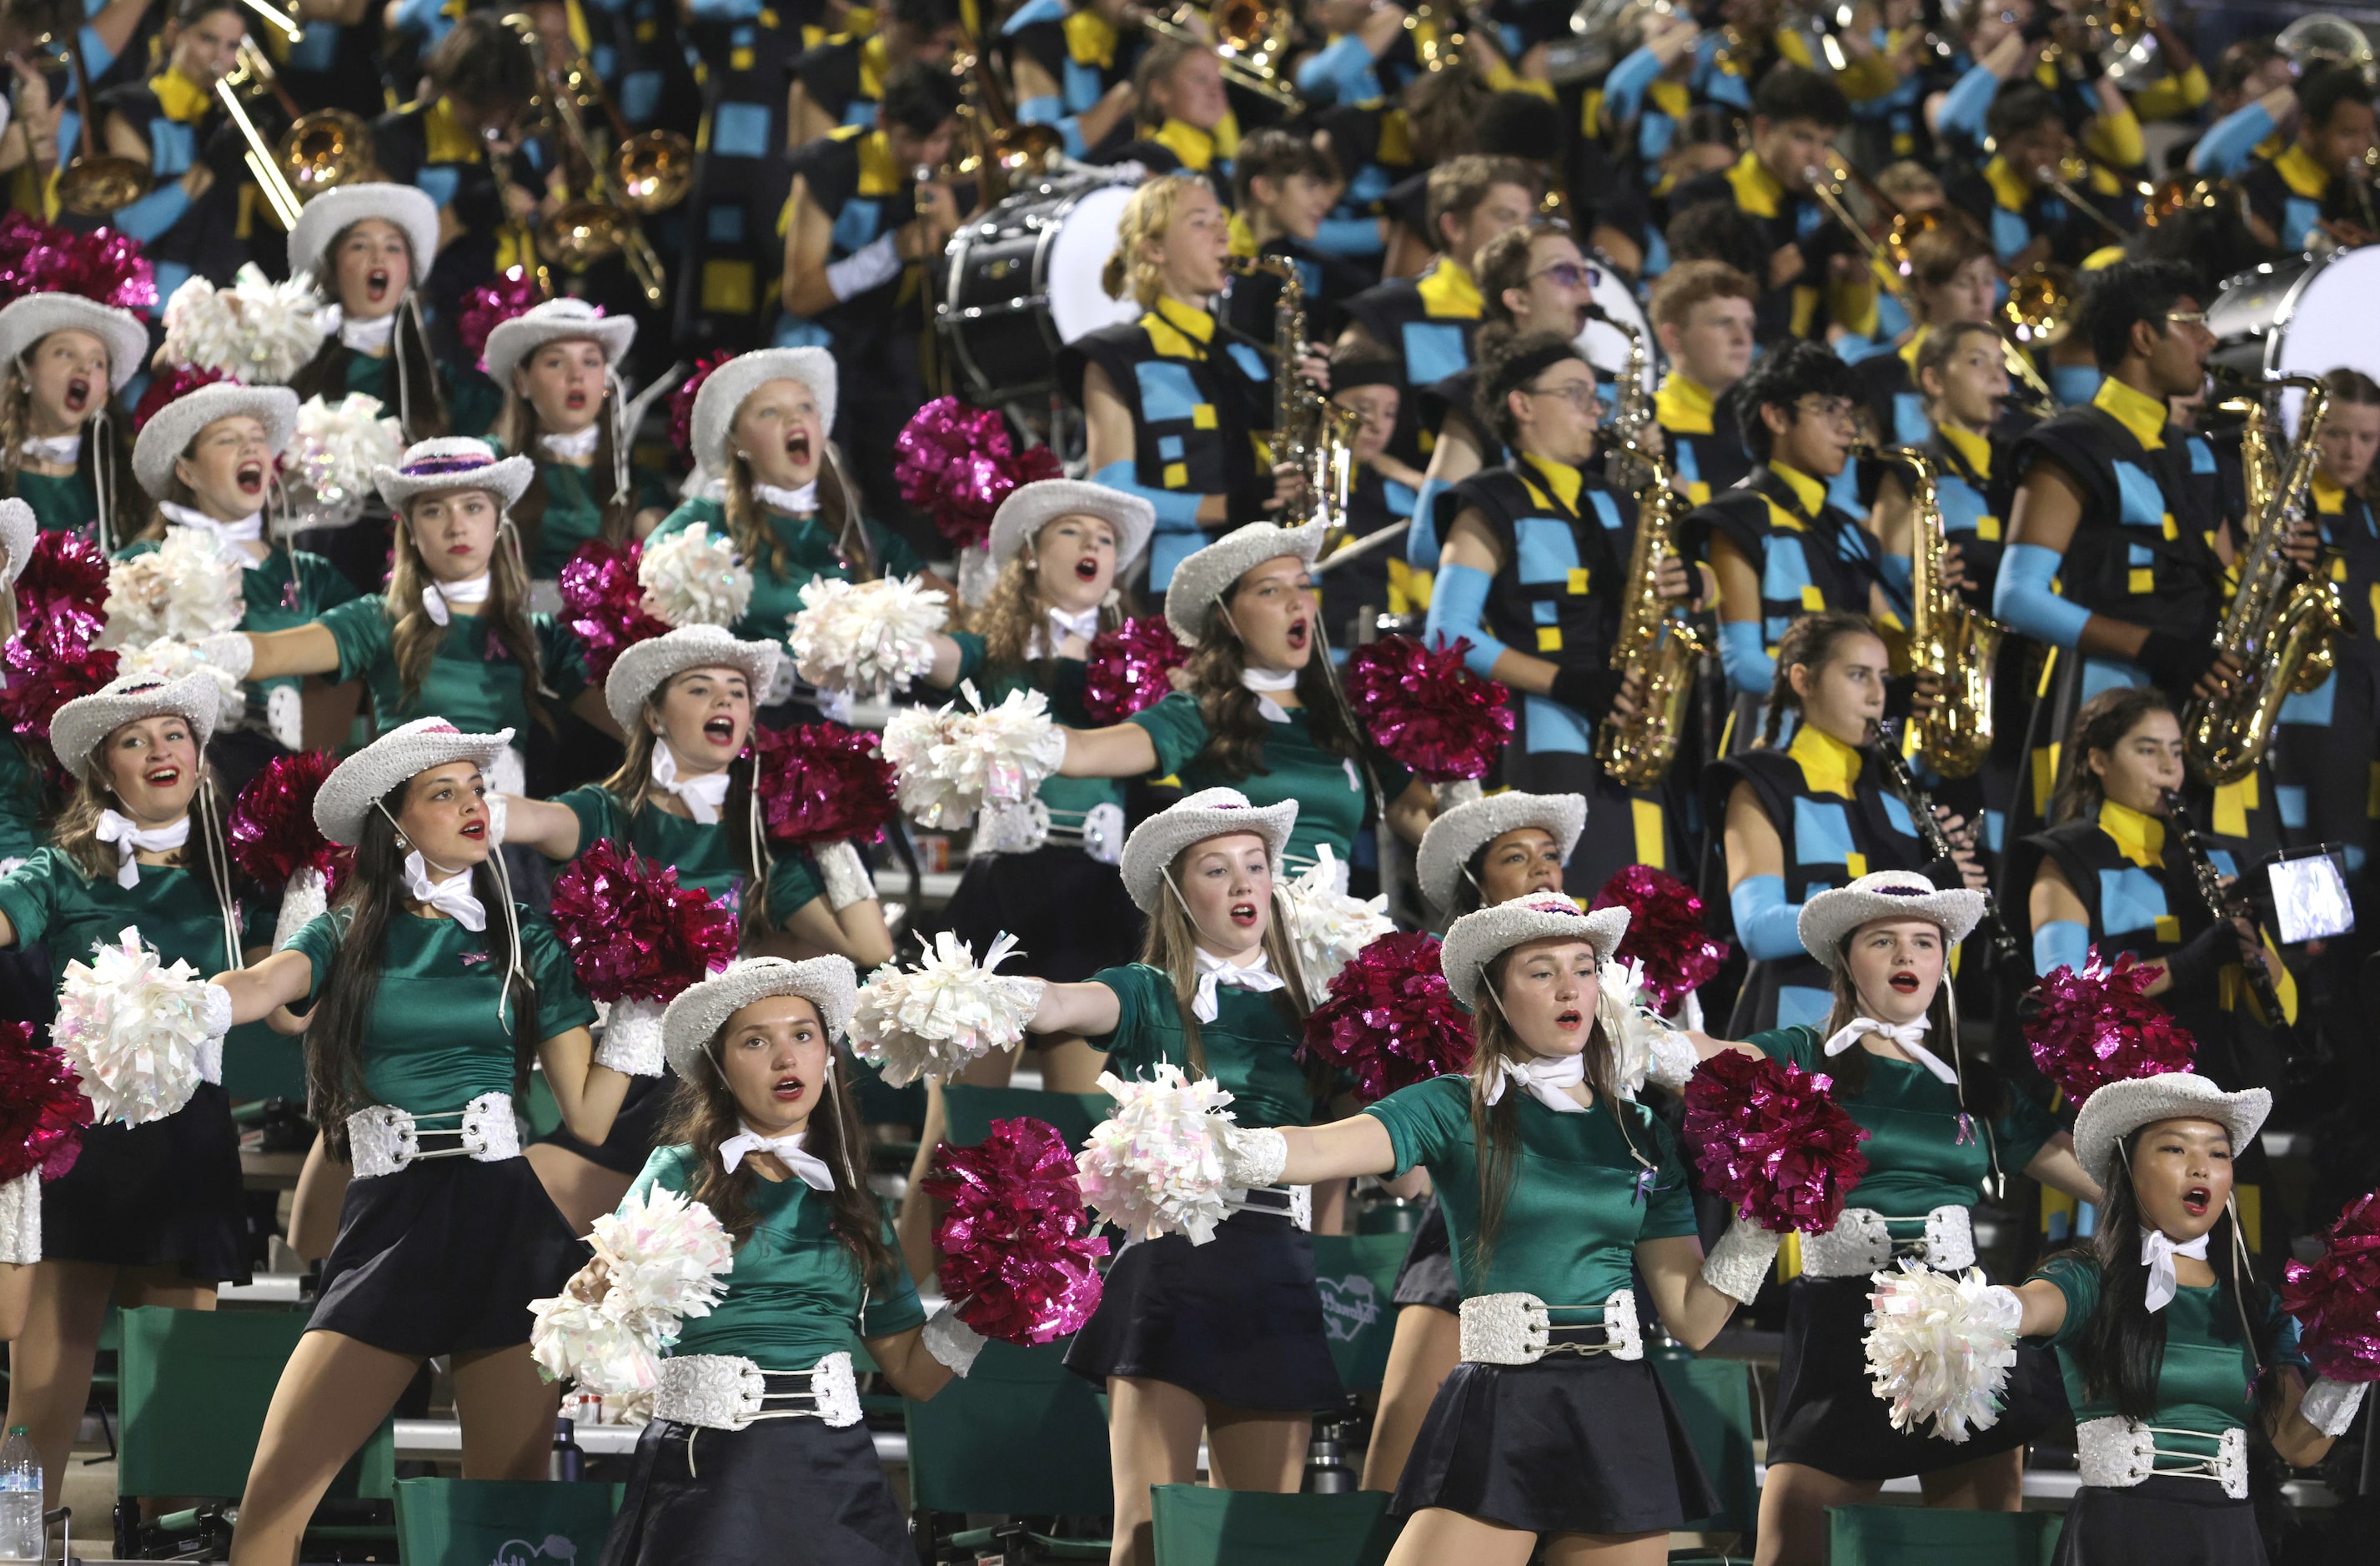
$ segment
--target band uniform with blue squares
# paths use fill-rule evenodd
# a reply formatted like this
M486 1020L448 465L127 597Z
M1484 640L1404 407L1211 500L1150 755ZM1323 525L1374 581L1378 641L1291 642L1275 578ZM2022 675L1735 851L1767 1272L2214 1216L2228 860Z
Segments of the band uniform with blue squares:
M152 313L161 319L165 300L191 275L227 279L249 256L257 189L247 178L218 179L194 201L184 191L179 180L206 155L215 129L225 122L216 96L170 67L145 80L115 87L98 95L93 111L103 125L111 115L123 120L149 147L149 192L114 213L109 220L115 228L142 243L147 260L154 266L157 293Z
M2322 534L2321 569L2338 589L2349 628L2334 639L2335 670L2313 690L2288 696L2280 710L2273 759L2275 806L2284 840L2292 844L2342 844L2346 869L2351 878L2363 874L2380 805L2380 527L2369 500L2358 493L2339 490L2317 474L2312 490L2310 514Z
M1441 255L1417 277L1394 279L1365 290L1344 302L1349 321L1402 366L1401 384L1409 390L1433 384L1473 364L1475 339L1482 320L1482 300L1475 280L1453 259ZM1435 441L1411 416L1401 416L1395 450L1409 458L1425 456Z
M1686 519L1689 535L1706 540L1713 532L1727 538L1759 573L1761 584L1760 622L1763 647L1772 660L1791 623L1804 614L1835 611L1868 613L1875 588L1884 587L1888 602L1906 613L1906 593L1886 583L1878 543L1857 518L1819 498L1825 492L1814 478L1770 464L1755 469L1748 480L1692 512Z
M425 302L435 316L455 319L464 293L508 268L537 265L537 258L517 225L505 222L502 186L506 181L527 185L535 176L536 143L532 141L501 163L491 163L482 139L461 124L443 96L407 105L382 117L373 127L374 156L387 179L420 188L462 231L443 244L423 285Z
M1001 26L1002 43L1010 58L1029 57L1060 89L1058 95L1024 98L1015 105L1019 123L1049 125L1060 132L1067 155L1082 159L1096 150L1085 142L1080 125L1081 115L1097 106L1116 84L1129 79L1148 34L1141 29L1123 36L1090 4L1070 6L1067 0L1026 0ZM1101 146L1119 142L1130 136L1130 117L1122 116Z
M842 261L909 223L915 215L914 171L901 166L893 155L886 130L844 126L798 150L788 162L791 172L802 181L811 204L832 220L827 264ZM892 327L898 310L915 299L922 284L922 266L911 261L883 284L839 302L815 319L782 314L776 328L776 346L832 346L840 357L865 348ZM788 243L793 199L789 193L776 226L779 243Z

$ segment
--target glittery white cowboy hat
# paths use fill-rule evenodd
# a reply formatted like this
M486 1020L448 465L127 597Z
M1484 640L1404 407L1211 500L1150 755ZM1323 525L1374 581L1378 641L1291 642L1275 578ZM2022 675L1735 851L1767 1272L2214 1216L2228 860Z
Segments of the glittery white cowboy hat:
M181 716L190 724L199 751L204 751L222 710L221 686L211 673L202 670L172 681L150 671L120 675L91 694L63 703L51 721L50 747L63 766L79 774L88 773L93 755L113 731L141 719L168 713Z
M841 955L827 955L796 962L776 957L739 959L722 973L686 988L668 1005L662 1019L664 1054L671 1068L682 1078L693 1080L710 1040L735 1013L763 999L789 994L809 1000L817 1008L828 1032L830 1044L845 1035L856 1003L857 978L852 962Z
M364 822L374 805L392 790L425 771L456 761L470 760L489 775L510 744L514 731L505 728L488 734L465 734L442 717L415 720L388 733L343 761L319 787L312 809L317 825L333 844L358 844Z
M779 380L795 380L809 388L817 403L821 431L832 436L838 395L838 374L832 354L821 347L767 348L739 355L710 372L698 389L690 420L692 454L705 473L722 479L729 472L728 441L735 417L745 400L763 384Z
M1235 789L1218 787L1198 791L1144 820L1127 838L1120 868L1127 892L1143 913L1153 912L1162 892L1165 871L1184 850L1208 838L1237 832L1255 832L1264 838L1276 877L1299 809L1294 799L1257 808Z
M1247 524L1180 561L1166 589L1165 610L1168 625L1184 647L1195 647L1210 606L1227 594L1245 574L1272 559L1293 555L1310 567L1319 555L1327 529L1318 524L1286 530L1268 521Z
M595 307L575 297L547 300L494 326L489 333L483 352L487 375L500 388L510 389L513 371L523 359L549 343L577 340L594 341L601 349L607 365L616 365L632 345L637 332L634 317L600 315Z
M129 311L66 292L43 292L21 297L0 309L0 362L14 362L52 334L61 330L80 330L98 337L108 350L110 391L118 391L143 368L150 355L148 328Z
M1027 482L1010 492L994 514L990 535L990 554L995 564L1003 565L1050 522L1066 515L1087 515L1108 521L1117 530L1117 573L1120 577L1142 553L1154 528L1156 512L1147 499L1097 484L1062 478Z
M764 698L783 653L780 643L740 640L723 627L699 625L681 627L634 644L618 654L603 687L607 708L624 730L632 730L652 691L686 670L715 666L735 667L746 673L756 706Z
M1923 918L1941 926L1949 946L1962 941L1981 918L1986 904L1983 893L1964 889L1939 890L1925 876L1911 871L1882 871L1862 877L1845 887L1819 892L1803 903L1796 927L1806 952L1832 971L1840 965L1843 943L1863 925L1883 919Z
M2109 1179L2121 1140L2141 1127L2167 1120L2188 1119L2213 1121L2228 1129L2234 1157L2242 1156L2271 1111L2272 1095L2263 1087L2227 1092L2208 1078L2191 1073L2168 1073L2107 1084L2094 1091L2080 1110L2073 1132L2076 1158L2103 1187Z
M477 489L498 496L500 508L507 509L517 501L534 476L534 466L526 456L497 457L484 442L468 437L439 437L419 442L406 449L398 467L377 467L373 480L385 504L401 516L408 501L426 492Z
M136 478L152 499L164 499L172 491L175 464L207 427L236 416L255 418L264 425L268 445L274 456L285 450L294 431L299 398L285 386L248 386L233 382L218 382L198 386L154 413L137 435L132 461Z
M1538 940L1568 938L1587 941L1596 953L1598 970L1609 963L1626 930L1631 914L1623 905L1585 912L1567 895L1548 890L1468 913L1456 920L1444 938L1439 953L1440 967L1457 1002L1475 1010L1475 998L1485 966L1512 947Z
M30 506L23 501L13 498L0 499L0 589L8 587L23 573L38 537L38 521Z
M427 193L412 185L365 181L323 191L307 201L288 238L287 260L290 273L312 273L318 291L333 303L338 302L330 249L346 229L365 219L382 220L405 234L411 250L413 284L419 287L437 255L439 227L436 204Z
M1417 879L1426 900L1435 910L1451 907L1469 860L1484 847L1504 834L1528 827L1541 828L1554 838L1560 860L1567 862L1580 836L1587 811L1586 800L1578 794L1542 795L1508 791L1455 806L1431 821L1417 850Z

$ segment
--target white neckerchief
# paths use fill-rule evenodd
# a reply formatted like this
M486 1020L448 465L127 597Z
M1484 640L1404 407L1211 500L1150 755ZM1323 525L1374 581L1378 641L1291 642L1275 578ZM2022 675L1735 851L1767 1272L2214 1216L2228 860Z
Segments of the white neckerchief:
M1586 1108L1561 1089L1585 1083L1585 1064L1584 1053L1574 1055L1534 1056L1524 1062L1506 1058L1500 1060L1498 1074L1487 1090L1486 1100L1491 1107L1500 1100L1507 1086L1516 1085L1541 1103L1559 1113L1582 1113Z
M170 501L158 502L160 514L169 522L209 534L225 552L239 559L246 569L258 569L261 563L240 545L262 540L262 511L228 522L220 521L202 512Z
M100 842L116 844L120 859L115 879L120 887L132 888L139 884L139 869L134 856L140 851L164 853L185 846L191 828L188 815L167 826L147 830L113 809L103 809L95 832Z
M377 355L386 351L390 345L397 320L397 312L393 312L372 320L358 321L346 319L342 311L336 329L342 346L350 350L370 355Z
M491 592L491 573L482 573L477 577L451 582L428 581L424 584L422 594L423 609L434 625L444 626L451 623L451 605L479 603L487 601Z
M1855 1046L1864 1036L1874 1033L1892 1039L1911 1059L1946 1085L1957 1085L1958 1072L1925 1047L1922 1041L1931 1024L1925 1017L1897 1027L1861 1014L1825 1041L1824 1052L1828 1058L1840 1055Z
M1245 668L1240 674L1240 682L1245 688L1257 695L1259 712L1269 722L1285 723L1291 722L1289 712L1267 693L1294 690L1298 676L1298 672Z
M1078 636L1087 641L1099 635L1099 608L1096 605L1078 613L1045 605L1045 625L1036 628L1026 650L1027 657L1056 657L1069 637Z
M2179 1286L2174 1258L2178 1256L2204 1261L2207 1256L2211 1232L2183 1244L2177 1244L2157 1228L2144 1226L2141 1238L2141 1261L2149 1270L2145 1301L2147 1309L2153 1313L2161 1310L2176 1297Z
M719 1153L725 1171L733 1173L747 1155L764 1151L777 1157L804 1184L823 1194L835 1189L834 1176L826 1163L804 1150L805 1132L776 1138L766 1137L747 1126L720 1145Z
M20 455L52 465L72 467L78 463L81 433L77 431L64 435L53 437L27 437L20 442Z
M427 862L418 850L408 853L404 867L407 895L446 915L468 930L480 933L487 928L486 909L471 890L471 878L468 869L435 882L430 880Z
M693 820L699 824L718 824L729 784L729 774L726 770L681 781L674 753L664 738L656 743L650 757L650 776L654 784L680 799L686 806Z
M1228 987L1257 993L1266 993L1284 989L1285 980L1269 969L1268 956L1259 950L1253 962L1244 967L1201 949L1196 953L1199 971L1192 1009L1194 1016L1202 1023L1214 1022L1219 1014L1218 987Z
M815 480L791 490L756 481L754 485L755 497L766 507L783 514L795 516L813 516L818 511L817 486Z
M556 459L568 460L591 457L601 439L602 428L600 420L577 432L569 434L544 433L540 436L540 445L546 455Z

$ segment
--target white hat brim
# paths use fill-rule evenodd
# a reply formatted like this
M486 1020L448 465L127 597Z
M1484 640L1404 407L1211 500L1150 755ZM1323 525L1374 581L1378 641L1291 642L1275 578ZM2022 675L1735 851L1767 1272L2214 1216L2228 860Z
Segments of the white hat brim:
M427 730L422 724L442 720L421 720L389 733L344 760L320 786L312 807L316 823L329 841L345 845L358 844L364 822L374 805L392 790L426 771L455 761L471 760L485 773L492 772L497 758L509 747L514 731L508 728L486 735Z
M497 496L500 509L507 510L517 502L535 475L535 465L526 456L514 455L494 459L480 467L435 474L407 474L398 468L382 467L375 469L374 483L384 503L400 516L411 500L426 493L477 490Z
M1630 923L1629 909L1616 905L1589 912L1541 908L1519 900L1478 909L1457 919L1445 935L1439 950L1440 967L1457 1002L1475 1011L1475 998L1485 967L1504 952L1531 941L1565 939L1585 940L1595 949L1598 970L1610 964Z
M602 351L607 365L616 365L633 345L636 333L635 318L626 315L594 317L540 315L535 310L499 323L490 331L483 353L488 376L501 391L511 391L513 372L520 361L550 343L577 340L594 341Z
M119 686L155 677L137 674L120 676L97 692L67 702L58 709L51 722L50 744L60 763L79 776L91 775L91 759L109 734L129 722L167 713L182 716L192 726L199 751L203 755L222 709L222 687L212 674L203 670L138 691L123 691Z
M2073 1135L2076 1158L2103 1187L2110 1178L2120 1143L2136 1129L2163 1121L2183 1119L2209 1120L2224 1126L2230 1135L2234 1159L2243 1156L2271 1111L2272 1094L2259 1086L2228 1093L2209 1079L2192 1073L2169 1073L2107 1084L2094 1091L2079 1111Z
M276 457L285 450L293 435L299 402L296 393L283 386L249 386L225 381L198 387L154 414L141 429L135 442L133 463L136 478L152 499L162 500L172 492L175 464L207 427L229 418L253 417L264 424L271 451Z
M706 473L722 479L729 473L728 443L736 413L750 394L772 381L790 380L806 384L818 403L821 431L832 439L838 400L838 374L833 356L822 347L766 348L740 355L713 370L698 389L690 420L693 455Z
M1184 648L1195 647L1210 606L1223 597L1246 573L1273 559L1294 556L1310 567L1318 557L1327 529L1318 523L1288 530L1268 522L1249 523L1186 557L1177 564L1165 590L1166 623Z
M1983 893L1966 889L1940 890L1912 872L1879 872L1844 887L1819 892L1803 904L1796 928L1806 952L1830 970L1840 970L1843 943L1863 925L1881 920L1920 918L1940 926L1950 947L1960 944L1980 921L1986 904ZM1878 885L1900 886L1900 892L1877 890Z
M38 519L29 504L10 496L0 500L0 588L10 587L23 572L39 537Z
M1181 853L1198 842L1224 835L1254 832L1264 839L1276 879L1299 810L1294 799L1265 807L1216 807L1195 805L1195 795L1145 819L1127 838L1120 870L1129 896L1144 913L1153 913L1162 892L1165 873Z
M994 514L990 535L990 549L994 564L1003 565L1051 522L1063 516L1086 515L1109 522L1117 531L1117 575L1121 577L1140 556L1155 527L1154 504L1142 497L1082 480L1053 479L1024 484L1010 492Z
M856 1004L857 977L851 961L838 954L795 961L775 957L745 958L733 964L723 972L686 988L667 1006L662 1020L664 1055L670 1066L682 1080L696 1080L710 1041L738 1010L772 996L790 995L808 999L819 1010L832 1044L845 1036Z
M1422 892L1433 909L1443 911L1452 905L1470 859L1496 838L1530 826L1544 830L1555 839L1560 858L1567 863L1582 832L1588 808L1586 799L1578 794L1539 795L1510 790L1456 806L1429 822L1416 854L1416 875Z
M654 690L686 671L716 666L738 668L747 675L756 708L769 688L783 654L777 643L740 640L723 627L693 625L635 643L618 654L603 686L606 707L624 731L633 733L642 709Z
M290 273L312 273L318 291L332 304L340 302L328 252L340 234L359 221L379 218L405 234L411 250L412 285L418 289L437 256L439 227L436 204L425 191L412 186L383 182L364 182L334 188L308 200L289 237L286 260Z
M48 292L21 297L0 309L0 362L13 363L49 335L60 330L81 330L98 337L108 348L111 392L118 392L144 368L150 355L148 328L130 312L73 294Z

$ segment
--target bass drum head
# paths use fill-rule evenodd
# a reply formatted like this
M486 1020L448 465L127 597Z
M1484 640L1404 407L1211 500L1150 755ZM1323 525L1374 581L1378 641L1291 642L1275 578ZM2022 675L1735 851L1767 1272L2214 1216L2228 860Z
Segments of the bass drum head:
M1591 297L1609 321L1624 322L1642 334L1645 358L1643 370L1643 389L1648 396L1657 389L1660 375L1660 350L1645 314L1629 285L1609 261L1597 253L1589 253L1586 263L1594 277ZM1625 370L1632 346L1627 333L1603 320L1590 320L1574 341L1607 386Z
M1134 188L1111 183L1083 192L1060 212L1056 235L1048 244L1042 279L1051 319L1062 342L1070 344L1096 329L1137 321L1143 310L1128 292L1120 300L1107 296L1100 276L1118 245L1121 216Z
M2380 311L2372 307L2380 295L2380 247L2339 251L2309 270L2285 319L2272 329L2278 342L2268 349L2265 363L2271 372L2318 378L2337 368L2350 368L2380 382ZM2284 393L2283 408L2286 424L2294 438L2302 394L2294 390Z
M1141 310L1132 299L1111 300L1100 287L1099 274L1116 246L1121 215L1131 188L1101 182L1067 181L1017 193L953 237L946 252L945 297L938 321L968 382L970 399L984 407L1030 400L1055 389L1055 352L1064 344L1107 324L1136 320Z

